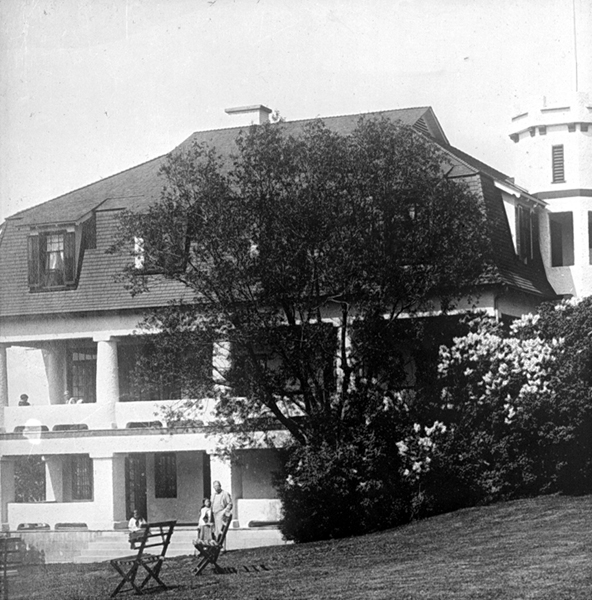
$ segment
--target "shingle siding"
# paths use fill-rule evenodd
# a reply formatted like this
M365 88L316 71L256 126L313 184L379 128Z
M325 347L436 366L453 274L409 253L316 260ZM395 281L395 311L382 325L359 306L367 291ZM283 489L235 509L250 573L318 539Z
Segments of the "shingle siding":
M188 291L182 284L155 279L150 292L133 297L116 278L130 259L130 256L109 254L106 251L113 242L119 211L97 212L97 248L85 250L77 288L72 290L30 292L28 284L27 273L27 246L28 230L14 227L9 221L7 225L6 238L0 258L0 272L5 283L0 287L0 315L5 316L30 315L147 308L166 304L170 299L188 295Z

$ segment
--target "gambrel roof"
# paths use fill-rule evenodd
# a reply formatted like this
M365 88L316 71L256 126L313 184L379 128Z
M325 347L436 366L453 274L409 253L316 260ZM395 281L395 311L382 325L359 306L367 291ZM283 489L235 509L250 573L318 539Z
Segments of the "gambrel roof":
M119 310L134 310L166 304L169 299L180 297L185 292L180 283L158 281L149 293L132 297L115 278L129 258L105 253L112 242L118 211L125 208L138 209L159 199L164 182L159 172L167 157L161 156L18 213L7 219L0 243L0 317ZM445 154L449 169L448 175L465 179L484 204L488 220L494 259L483 283L489 285L507 286L541 298L553 298L554 293L545 276L543 268L524 264L516 258L500 190L493 183L498 180L511 187L512 181L507 176L450 145L431 107L420 107L368 113L367 117L384 117L412 127L438 144ZM49 226L77 225L91 216L96 219L97 248L85 251L76 289L31 293L27 282L27 238L32 230ZM181 151L194 142L209 144L223 156L229 157L236 152L235 141L243 126L230 128L195 132L173 151ZM330 129L343 134L352 132L362 114L325 117L324 122ZM310 120L280 123L290 134L297 134Z

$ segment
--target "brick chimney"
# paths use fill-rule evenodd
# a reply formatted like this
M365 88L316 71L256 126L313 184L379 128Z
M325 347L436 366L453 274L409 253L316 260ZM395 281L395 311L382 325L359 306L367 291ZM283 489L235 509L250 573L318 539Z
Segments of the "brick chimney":
M269 116L272 111L270 108L262 105L253 105L248 106L229 108L225 109L225 112L229 115L233 116L233 125L240 126L248 126L252 124L263 124L269 122Z

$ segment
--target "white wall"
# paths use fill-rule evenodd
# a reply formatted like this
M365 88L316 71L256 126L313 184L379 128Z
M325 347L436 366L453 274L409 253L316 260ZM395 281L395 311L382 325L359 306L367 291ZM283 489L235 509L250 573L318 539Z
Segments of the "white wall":
M26 393L29 397L29 402L34 405L49 404L49 393L42 353L41 349L15 346L7 348L7 362L9 406L17 406L21 394Z

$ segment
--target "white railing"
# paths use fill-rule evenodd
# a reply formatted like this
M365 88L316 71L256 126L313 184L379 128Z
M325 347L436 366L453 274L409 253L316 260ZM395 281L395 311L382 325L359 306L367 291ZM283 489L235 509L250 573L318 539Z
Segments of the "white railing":
M73 426L81 426L90 430L105 429L110 429L114 426L119 429L125 428L131 423L153 423L160 422L164 427L166 424L163 413L163 409L182 409L185 401L175 400L165 400L163 401L145 401L119 402L113 407L100 403L40 405L22 407L14 406L4 408L4 423L5 431L10 433L21 428L35 429L42 428L51 431ZM214 402L213 400L206 400L201 403L200 409L193 412L186 417L204 421L209 421Z
M95 529L97 524L95 514L95 503L88 501L86 502L50 502L28 503L8 503L8 522L11 530L16 530L19 524L30 523L44 523L49 525L52 530L55 529L56 524L63 523L85 523L89 529ZM110 529L113 523L110 523Z

